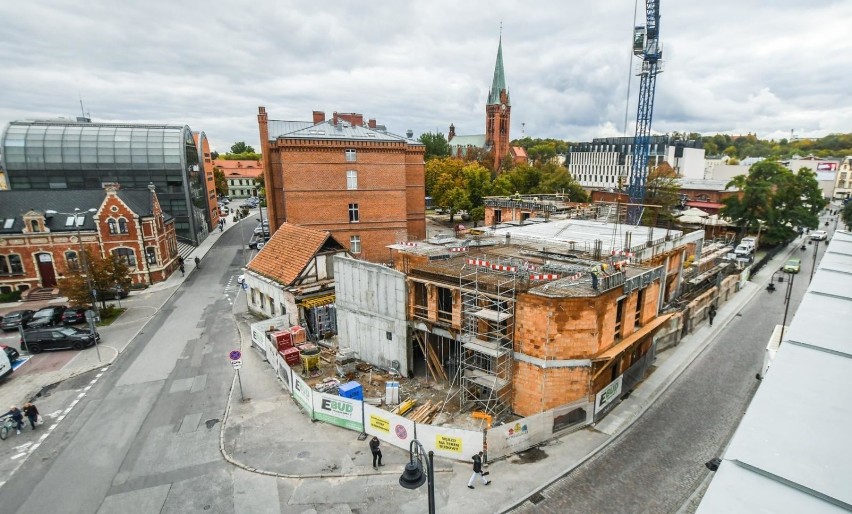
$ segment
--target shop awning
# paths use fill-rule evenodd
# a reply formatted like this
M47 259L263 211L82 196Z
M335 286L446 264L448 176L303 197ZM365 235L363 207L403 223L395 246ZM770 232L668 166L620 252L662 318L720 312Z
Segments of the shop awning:
M333 303L335 302L335 294L330 294L316 297L308 298L301 300L300 305L306 308L313 308Z
M670 319L674 313L670 313L659 316L649 323L643 326L625 338L614 346L593 358L593 361L607 361L611 360L629 348L638 341L644 338Z

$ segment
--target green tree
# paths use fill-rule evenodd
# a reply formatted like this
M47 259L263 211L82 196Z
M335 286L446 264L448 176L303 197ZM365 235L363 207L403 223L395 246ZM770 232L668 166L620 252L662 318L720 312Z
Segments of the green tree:
M249 152L245 152L243 153L228 153L220 156L221 159L226 160L239 160L258 161L262 159L262 155L257 153Z
M479 207L483 205L483 198L491 194L491 174L489 170L477 163L469 163L462 169L462 173L465 183L465 187L468 192L471 207Z
M466 163L462 160L449 157L432 159L425 163L425 181L426 195L432 197L436 205L443 207L440 202L440 197L455 185L459 185L463 179L462 170Z
M253 147L249 146L244 141L240 141L235 143L231 147L231 154L239 154L252 153L256 153Z
M420 135L419 141L425 145L425 154L424 159L427 161L435 158L450 157L450 146L445 136L440 132L435 134L428 132Z
M107 307L103 293L108 291L117 286L126 290L130 287L132 280L130 273L130 268L125 259L111 254L106 257L102 257L99 252L94 254L87 249L83 251L84 260L80 263L85 263L91 279L92 288L98 291L98 297L103 308ZM92 295L84 270L81 268L76 270L71 270L58 284L60 291L73 305L85 306L92 303Z
M846 230L852 230L852 201L848 201L843 208L840 215L842 220L846 226Z
M224 172L221 168L216 167L213 172L214 178L215 189L218 196L228 196L228 186L226 178Z
M216 151L212 151L211 154L211 160L215 160L219 158L219 153Z
M646 183L645 204L660 205L660 209L646 209L643 214L643 221L647 224L653 223L654 218L665 221L673 219L672 211L675 206L679 204L679 194L680 186L677 180L677 173L666 161L649 171Z
M752 166L748 175L738 175L727 185L739 188L742 195L725 198L721 214L731 218L742 230L744 234L753 233L762 230L762 240L771 246L792 239L797 233L797 227L817 228L818 222L818 214L826 205L814 173L804 168L794 173L776 161L764 160Z
M532 193L551 194L562 194L567 195L570 201L583 203L588 202L588 194L576 180L575 181L566 167L550 162L540 165L541 177L539 184L533 188Z
M482 206L471 208L470 213L471 221L473 221L474 228L477 227L478 222L484 221L485 215L485 208Z
M470 209L470 201L468 191L463 187L455 187L450 190L447 193L444 197L444 205L449 209L450 215L449 221L452 223L455 214L462 210Z

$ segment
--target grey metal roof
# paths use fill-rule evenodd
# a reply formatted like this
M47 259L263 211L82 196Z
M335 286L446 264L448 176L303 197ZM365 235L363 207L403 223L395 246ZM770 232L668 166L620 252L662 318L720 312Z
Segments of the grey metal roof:
M85 220L80 226L80 230L96 230L92 214L87 212L90 209L98 209L106 197L105 191L99 190L13 190L0 191L0 234L21 234L23 226L22 214L32 210L44 213L49 210L56 211L56 215L45 215L45 226L52 232L74 232L76 228L72 221L70 225L66 222L76 208L86 216L80 216ZM150 191L139 189L120 189L117 194L135 213L141 216L150 215ZM10 228L6 228L6 222L9 218L15 220ZM164 213L166 220L171 220L171 215Z
M736 191L739 189L734 187L726 189L726 185L728 184L729 180L701 179L696 179L681 178L676 179L679 184L681 189L708 190L709 191Z
M506 85L502 54L502 35L500 38L498 45L498 51L495 66L491 89L489 91L488 105L500 104L500 92L505 89L507 92L507 104L510 104L508 96L508 90Z
M314 125L312 122L300 121L268 120L268 132L270 141L274 141L279 137L283 135L310 127Z
M414 145L423 145L419 141L407 138L387 132L372 129L362 126L354 126L347 122L339 121L336 126L331 119L315 125L310 123L298 126L307 122L275 122L276 131L285 130L292 128L295 130L279 134L275 139L279 137L302 139L329 140L338 140L385 141L404 142ZM270 129L270 138L272 138L273 131Z
M849 442L849 428L852 423L852 331L852 232L836 231L771 365L724 455L723 460L698 509L698 513L733 512L836 512L852 510L852 446Z
M482 148L484 148L486 141L486 134L478 134L476 135L464 135L454 136L452 140L448 143L452 147L460 147L472 146Z

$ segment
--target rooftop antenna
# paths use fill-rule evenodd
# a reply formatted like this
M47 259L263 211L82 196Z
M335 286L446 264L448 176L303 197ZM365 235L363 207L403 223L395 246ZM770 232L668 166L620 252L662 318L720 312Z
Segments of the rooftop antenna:
M85 111L83 105L81 94L78 89L78 96L81 109L81 115L82 117L86 117Z

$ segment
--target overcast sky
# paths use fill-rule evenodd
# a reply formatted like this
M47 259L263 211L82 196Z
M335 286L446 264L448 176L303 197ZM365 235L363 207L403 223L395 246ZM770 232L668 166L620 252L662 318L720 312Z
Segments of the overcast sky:
M364 113L397 134L446 131L453 122L459 134L484 134L484 105L493 74L501 20L505 69L512 102L511 137L550 137L573 141L623 134L626 106L631 120L635 118L639 78L633 77L629 103L627 98L634 2L629 0L583 1L549 0L314 2L256 0L251 2L148 0L35 0L0 2L0 64L0 125L16 119L80 116L80 97L92 120L187 124L194 130L205 131L214 149L226 152L234 141L244 140L258 148L257 106L264 105L271 119L310 120L312 110ZM756 133L761 138L814 137L834 132L852 132L852 36L852 0L725 0L703 2L661 0L661 36L664 46L664 72L658 77L653 132ZM644 3L639 4L639 18L644 19Z

